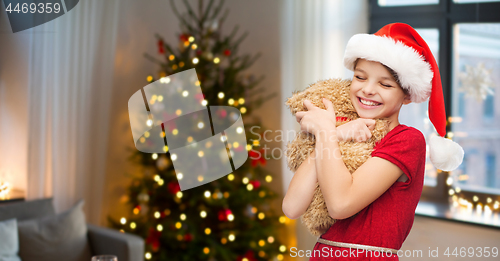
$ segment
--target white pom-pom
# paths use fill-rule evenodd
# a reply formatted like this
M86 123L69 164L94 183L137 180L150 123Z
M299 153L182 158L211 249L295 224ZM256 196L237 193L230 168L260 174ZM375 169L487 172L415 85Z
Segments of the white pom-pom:
M430 159L434 166L439 169L445 171L451 171L457 168L461 164L463 160L464 154L463 148L457 143L449 139L438 136L432 136L429 142L430 155Z

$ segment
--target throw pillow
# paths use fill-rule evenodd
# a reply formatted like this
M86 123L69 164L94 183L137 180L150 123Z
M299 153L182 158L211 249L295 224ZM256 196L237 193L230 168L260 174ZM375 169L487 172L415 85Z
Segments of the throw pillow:
M18 234L17 227L17 223L16 219L12 219L0 222L0 261L21 261L18 255L19 247Z
M76 205L69 210L60 214L43 218L23 221L18 223L19 236L20 246L19 255L22 261L52 261L56 260L75 261L87 261L91 259L91 253L89 244L87 238L87 230L84 213L82 208L84 203L81 199Z

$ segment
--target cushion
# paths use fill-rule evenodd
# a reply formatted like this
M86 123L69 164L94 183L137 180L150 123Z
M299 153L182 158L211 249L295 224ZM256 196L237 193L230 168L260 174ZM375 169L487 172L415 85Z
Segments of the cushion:
M17 225L16 219L11 219L4 221L0 222L0 261L21 261L18 255L19 247Z
M52 201L52 198L37 200L23 202L9 203L4 205L0 205L0 221L14 218L18 221L37 218L42 217L55 215L55 212Z
M91 258L91 252L87 237L87 230L85 218L82 207L84 203L82 199L73 207L67 211L57 215L32 220L22 221L18 223L20 247L19 255L22 261L52 261L56 260L75 261L89 261Z

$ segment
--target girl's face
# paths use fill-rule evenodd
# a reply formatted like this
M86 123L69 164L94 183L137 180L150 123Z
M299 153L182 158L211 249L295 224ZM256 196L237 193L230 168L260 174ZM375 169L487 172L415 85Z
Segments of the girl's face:
M351 85L350 93L350 97L356 111L361 118L367 118L371 119L382 118L388 118L392 123L396 123L394 127L399 124L398 120L399 110L403 104L409 104L411 101L409 95L406 95L401 87L390 73L381 63L370 61L363 59L359 59L354 70L354 74Z

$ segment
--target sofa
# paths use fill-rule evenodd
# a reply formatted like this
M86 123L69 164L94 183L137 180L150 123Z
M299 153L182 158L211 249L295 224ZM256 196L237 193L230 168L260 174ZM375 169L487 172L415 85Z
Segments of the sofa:
M51 225L43 227L36 221L41 220L46 223L52 218L56 218L60 214L56 214L53 206L53 202L52 198L44 199L11 203L0 203L0 222L15 219L18 225L20 246L19 255L23 261L31 259L42 259L34 255L40 253L32 253L39 250L31 245L35 245L29 241L33 239L40 240L45 240L44 245L51 241L43 238L49 238L51 228L56 230L68 224L57 220ZM138 236L122 232L85 223L82 207L83 203L79 202L74 208L79 208L74 211L73 216L79 215L80 222L83 224L78 229L82 235L82 239L86 253L85 257L80 256L77 260L64 260L71 261L77 261L87 259L89 255L113 255L117 256L119 261L140 261L144 260L144 240ZM51 247L55 249L64 248L64 242L60 242ZM29 234L31 227L38 231L39 234ZM63 232L57 232L56 236L69 234L65 231ZM64 251L76 251L69 247ZM47 250L45 245L42 253ZM69 230L77 231L73 227ZM30 257L24 259L23 255ZM29 231L23 233L23 229ZM33 254L35 258L29 256ZM40 236L40 230L43 234ZM54 253L51 249L49 252Z

